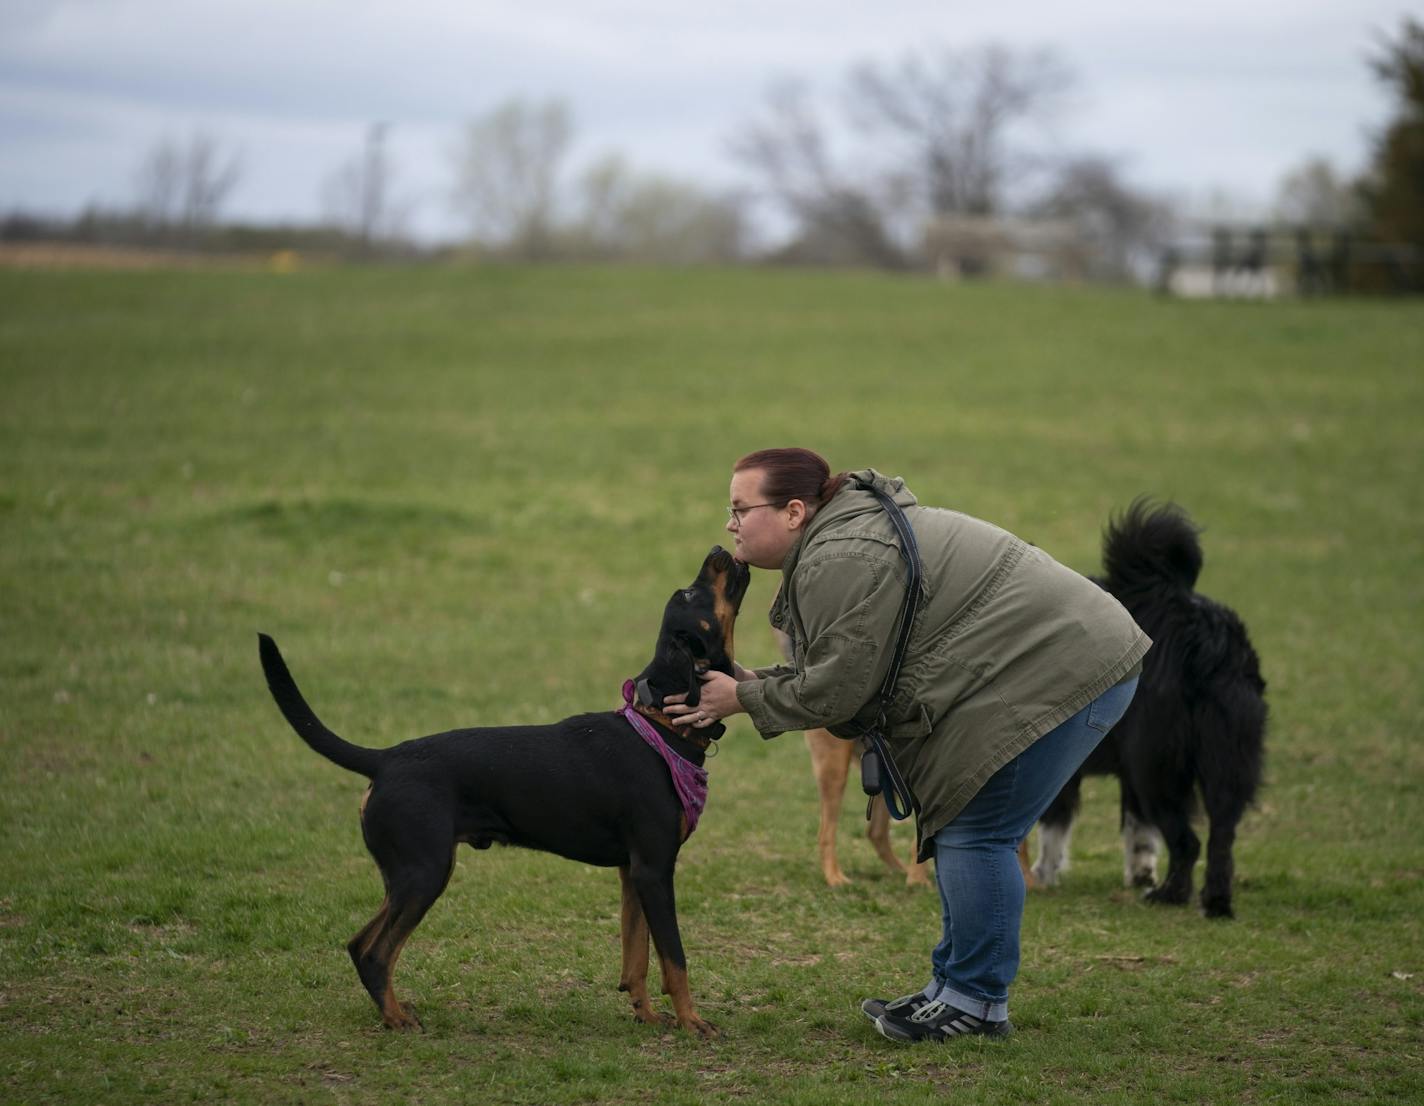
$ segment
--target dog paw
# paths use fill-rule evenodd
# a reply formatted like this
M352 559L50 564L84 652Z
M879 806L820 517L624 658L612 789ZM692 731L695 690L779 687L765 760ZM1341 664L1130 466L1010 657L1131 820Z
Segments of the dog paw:
M423 1031L423 1024L416 1013L412 1004L408 1002L399 1002L394 1010L387 1013L384 1019L384 1023L387 1028L398 1031Z
M1204 917L1212 919L1234 919L1234 913L1230 898L1209 898L1203 895L1202 902L1202 910Z
M690 1033L694 1033L702 1039L711 1040L720 1037L720 1031L711 1023L696 1015L692 1015L678 1022L679 1026Z
M636 1022L661 1028L669 1028L676 1024L676 1020L672 1015L654 1008L645 994L642 998L633 1000L631 1010ZM629 985L620 983L619 991L631 991Z
M1190 897L1189 891L1175 888L1167 884L1147 891L1143 896L1143 901L1151 904L1177 906L1185 905Z
M1041 865L1036 865L1029 871L1033 880L1039 887L1046 888L1056 887L1059 882L1059 869Z
M843 872L836 870L824 874L827 886L832 888L850 886L853 882L849 877L845 876Z

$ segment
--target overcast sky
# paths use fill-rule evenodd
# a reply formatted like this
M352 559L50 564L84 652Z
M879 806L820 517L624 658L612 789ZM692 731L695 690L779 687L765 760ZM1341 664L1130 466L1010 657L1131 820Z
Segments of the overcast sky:
M1282 175L1311 155L1324 155L1351 172L1364 165L1371 131L1386 120L1390 104L1366 65L1383 34L1396 37L1404 14L1419 7L1394 0L1013 0L998 3L915 0L716 0L704 11L660 0L0 0L0 208L67 214L92 201L114 207L133 203L137 163L158 140L204 131L241 153L243 170L225 213L261 219L315 219L322 213L322 183L361 143L369 121L389 122L387 149L399 166L395 190L411 206L414 225L425 237L452 233L450 154L460 123L512 96L565 98L574 110L578 134L570 168L615 149L637 165L729 187L747 179L726 153L727 137L753 114L771 82L791 75L831 95L852 62L894 60L913 48L999 43L1022 50L1050 47L1078 77L1077 92L1056 136L1058 147L1113 155L1137 185L1199 202L1217 188L1245 203L1268 204Z

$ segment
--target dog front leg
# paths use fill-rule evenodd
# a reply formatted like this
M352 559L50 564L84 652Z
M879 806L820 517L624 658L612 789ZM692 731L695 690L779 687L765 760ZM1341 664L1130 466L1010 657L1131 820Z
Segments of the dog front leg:
M1038 883L1030 865L1029 856L1028 838L1026 837L1019 843L1016 854L1026 890L1038 889Z
M843 886L852 882L844 874L838 862L836 837L839 817L854 749L853 743L841 740L822 728L805 731L805 741L811 756L813 774L817 783L820 800L820 822L818 832L818 849L820 864L826 884L832 887Z
M653 1009L647 987L646 979L649 965L649 930L647 920L627 866L619 868L622 897L621 917L622 967L619 990L629 994L635 1018L643 1023L658 1025L670 1025L672 1018Z
M718 1036L716 1028L701 1017L696 1010L690 992L685 957L676 920L675 903L671 871L664 873L636 872L631 875L635 890L643 908L651 935L659 956L664 994L668 994L673 1004L677 1025L706 1039Z
M1069 850L1073 825L1080 803L1081 772L1069 779L1041 816L1039 823L1038 857L1030 871L1038 886L1049 888L1057 886L1063 874L1069 867Z

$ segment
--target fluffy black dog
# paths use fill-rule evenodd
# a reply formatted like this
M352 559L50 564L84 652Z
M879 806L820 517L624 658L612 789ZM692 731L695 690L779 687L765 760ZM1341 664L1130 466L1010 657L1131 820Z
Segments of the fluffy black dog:
M1120 780L1126 883L1149 888L1147 901L1180 905L1189 901L1200 843L1191 826L1198 787L1210 826L1202 907L1207 917L1232 917L1233 846L1237 824L1256 793L1261 780L1267 711L1258 660L1241 620L1231 609L1193 591L1203 562L1197 528L1181 508L1140 498L1119 518L1111 520L1104 536L1104 576L1093 579L1121 602L1155 643L1148 653L1136 695L1126 714L1052 803L1040 822L1040 851L1032 873L1046 886L1054 885L1067 867L1068 840L1079 804L1081 774L1115 774ZM1170 861L1165 879L1155 887L1158 834L1166 844Z

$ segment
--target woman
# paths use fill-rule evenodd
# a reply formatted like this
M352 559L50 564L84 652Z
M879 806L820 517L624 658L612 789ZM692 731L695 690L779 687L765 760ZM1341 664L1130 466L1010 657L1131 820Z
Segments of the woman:
M877 718L879 691L891 661L907 573L891 521L867 486L879 487L905 512L915 533L923 566L923 593L887 719L888 748L916 798L920 861L933 856L943 911L942 939L932 952L932 978L924 988L896 1000L868 999L861 1006L884 1036L901 1041L940 1040L963 1034L1008 1036L1008 989L1017 971L1024 888L1015 850L1039 816L1129 705L1150 641L1117 601L1086 579L1002 529L957 512L921 507L900 480L868 470L831 476L826 460L808 449L765 449L742 458L733 469L728 529L735 537L735 556L754 567L782 571L782 582L769 618L793 639L793 665L706 675L698 708L669 700L664 710L698 728L745 711L764 738L823 725L844 738L862 734Z

